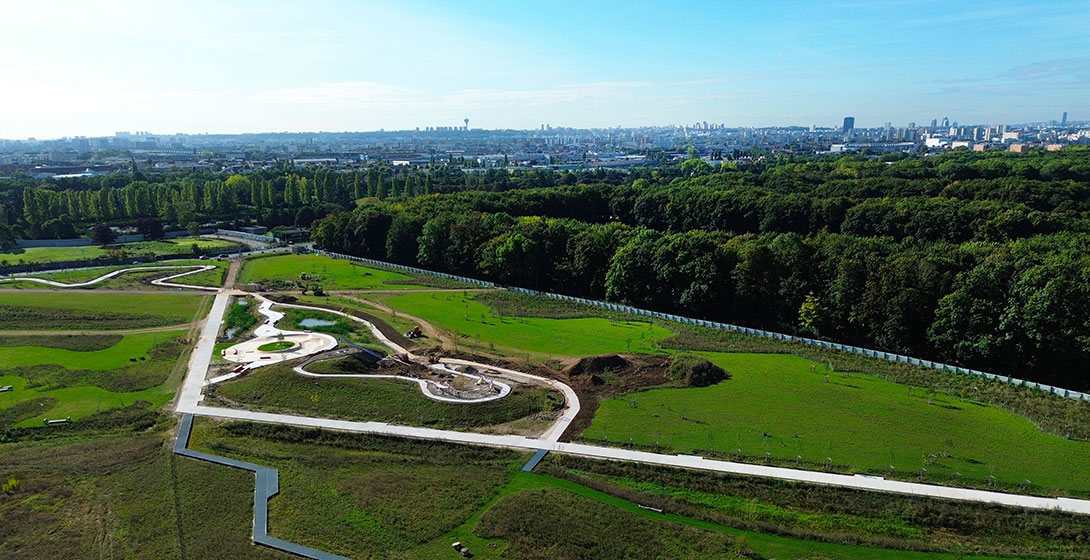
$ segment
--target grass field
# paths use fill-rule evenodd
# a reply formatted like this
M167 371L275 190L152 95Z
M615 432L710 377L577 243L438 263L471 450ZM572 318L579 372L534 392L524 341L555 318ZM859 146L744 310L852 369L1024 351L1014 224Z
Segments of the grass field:
M146 402L151 407L158 407L171 399L183 372L189 349L183 338L187 330L127 335L106 348L78 350L28 345L33 343L33 337L8 337L5 342L16 341L22 345L0 347L0 385L12 385L14 390L0 393L0 428L40 426L43 418L58 418L71 417L76 420L103 410L128 406L138 402ZM79 344L79 338L98 340L100 336L91 335L87 337L71 337L65 346L93 348L99 344Z
M567 560L594 558L732 558L734 549L748 549L764 558L983 560L995 557L924 553L820 542L739 529L671 512L662 514L638 508L637 503L555 477L516 471L527 455L505 450L244 423L217 424L198 418L190 447L279 469L281 493L269 502L271 535L354 558L389 558L394 560L460 558L449 545L456 540L466 544L482 560L533 558ZM0 555L6 559L130 557L153 559L203 558L286 559L291 557L250 543L254 478L251 473L170 454L169 432L160 428L137 434L80 434L52 440L0 444L0 480L17 482L15 489L0 495Z
M255 369L243 377L206 389L206 401L212 401L219 397L247 408L355 420L385 421L399 424L462 429L484 427L513 421L548 410L564 402L559 394L539 389L516 391L502 399L480 403L445 403L425 397L415 383L393 379L319 378L304 377L293 372L290 365L278 364ZM331 367L333 361L316 363L310 370L323 371L320 366Z
M1090 485L1090 442L1077 442L1044 433L1022 417L994 408L892 383L869 375L830 372L824 365L789 355L706 353L707 357L734 375L732 379L707 388L658 389L628 394L602 402L591 426L583 434L584 439L663 447L682 453L713 451L724 456L739 453L752 461L768 457L781 463L805 462L810 468L822 468L828 457L839 469L888 475L891 464L900 477L916 477L926 468L925 480L951 480L957 472L964 479L983 483L990 476L1015 489L1028 479L1037 489L1089 493Z
M77 292L37 293L10 292L0 292L0 330L93 330L126 329L185 324L197 319L210 307L211 297L202 295L159 294L89 294Z
M115 344L103 349L87 351L81 351L32 345L35 341L35 337L21 337L9 340L24 343L17 346L0 346L0 367L11 368L42 364L54 364L68 369L107 370L123 367L131 364L131 359L147 358L149 350L157 343L178 338L184 331L131 334L124 336Z
M261 281L269 283L275 288L277 283L286 286L300 279L300 274L317 275L320 279L316 283L322 286L324 290L357 290L393 289L397 290L428 289L424 285L413 284L418 280L410 276L385 270L363 266L350 261L315 255L274 255L247 259L238 278L238 283L245 283Z
M617 321L594 317L559 319L532 317L511 317L492 313L492 309L460 292L423 292L406 294L381 294L360 296L379 301L395 310L419 317L463 340L468 345L475 345L487 349L502 348L512 350L517 357L529 353L539 356L568 357L627 352L647 353L656 351L658 342L671 336L671 332L660 326L638 321Z
M197 273L180 278L178 282L186 284L205 286L221 286L228 267L227 262L215 260L181 259L141 265L122 265L84 268L50 272L35 273L28 276L69 284L89 281L116 270L125 269L164 266L195 266L214 265L217 269ZM187 271L183 268L173 270L156 270L128 272L85 287L75 288L56 287L36 282L26 281L19 281L17 276L12 280L0 282L0 289L25 289L84 290L101 289L176 290L176 288L162 287L151 284L151 280L165 277Z
M736 527L763 530L774 527L780 535L836 542L921 550L944 550L964 552L1074 558L1090 556L1090 545L1084 538L1090 531L1090 517L1054 512L1033 512L964 502L944 501L926 497L902 496L712 472L605 461L550 454L535 472L553 475L618 497L705 521Z
M459 557L451 549L451 542L461 541L480 559L521 558L579 559L600 558L731 558L734 548L747 548L765 558L819 558L849 560L910 559L947 560L991 557L925 553L805 540L740 529L672 513L661 514L639 508L637 504L561 478L516 471L527 456L503 450L245 423L219 425L197 420L191 445L197 449L279 468L281 494L269 503L272 535L351 557L406 559ZM950 534L941 546L956 547Z
M10 560L34 560L44 558L138 558L152 560L175 560L185 558L289 559L294 557L251 544L253 477L252 473L172 456L163 433L113 435L91 435L57 441L0 444L0 480L16 479L19 488L0 496L0 557Z
M126 258L147 257L157 257L182 254L190 254L195 243L201 251L208 253L219 253L235 250L238 244L222 240L200 237L185 237L168 240L135 242L109 246L105 248L95 245L72 247L42 247L22 249L17 252L0 252L0 262L7 260L7 264L59 262L64 261L91 260L101 257L106 257L113 253L124 253Z

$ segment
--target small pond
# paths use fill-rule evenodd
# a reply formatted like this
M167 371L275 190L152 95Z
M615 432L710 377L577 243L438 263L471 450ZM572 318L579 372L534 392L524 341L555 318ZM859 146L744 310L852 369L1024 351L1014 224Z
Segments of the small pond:
M306 318L298 321L298 325L302 327L309 328L328 326L332 326L336 324L336 322L332 321L314 318Z

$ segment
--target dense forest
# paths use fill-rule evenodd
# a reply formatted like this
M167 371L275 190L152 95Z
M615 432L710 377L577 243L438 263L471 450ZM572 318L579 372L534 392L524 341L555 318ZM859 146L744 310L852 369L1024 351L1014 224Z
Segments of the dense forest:
M0 183L0 247L18 237L71 237L97 225L120 225L151 217L181 228L203 223L313 226L312 236L321 248L526 287L620 302L663 311L863 345L1084 390L1090 382L1090 149L1070 148L1060 152L974 153L961 150L939 155L846 156L811 158L764 156L745 164L726 163L715 168L698 159L629 171L462 169L456 166L372 167L350 172L286 166L239 175L196 174L128 175L42 181L15 179Z
M1056 153L1011 154L954 152L934 157L768 159L757 165L711 169L698 160L677 169L652 171L619 183L592 182L536 188L366 199L352 212L335 213L314 223L313 239L326 249L560 293L615 301L658 310L817 337L945 361L1077 389L1090 388L1090 150L1071 149Z
M356 201L367 197L381 199L466 190L504 190L570 184L585 181L621 183L628 174L599 170L559 173L546 170L509 170L497 168L465 171L458 166L442 165L419 167L373 165L357 171L337 172L321 167L298 168L285 164L278 168L233 175L206 173L144 174L134 165L132 174L39 180L22 177L0 181L0 250L8 248L15 239L62 239L84 235L91 227L103 225L131 225L136 219L154 219L182 229L209 222L256 223L271 227L294 225L304 227L333 211L353 208Z

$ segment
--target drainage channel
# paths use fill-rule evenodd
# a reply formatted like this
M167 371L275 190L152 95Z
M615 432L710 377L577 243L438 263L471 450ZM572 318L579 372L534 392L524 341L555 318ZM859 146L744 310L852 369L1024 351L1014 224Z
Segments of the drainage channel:
M188 413L183 415L173 452L183 456L217 464L254 472L256 477L255 487L253 533L252 539L257 544L316 560L351 560L344 557L273 537L268 535L268 500L279 492L278 471L272 468L188 449L188 442L192 427L193 415Z

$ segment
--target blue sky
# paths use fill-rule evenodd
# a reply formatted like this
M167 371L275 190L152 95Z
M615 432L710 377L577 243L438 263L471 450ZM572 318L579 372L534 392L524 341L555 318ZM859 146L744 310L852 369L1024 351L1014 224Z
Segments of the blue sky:
M40 0L4 6L0 29L0 138L102 135L125 129L172 133L397 129L457 125L467 115L473 128L535 128L544 122L556 126L597 127L677 124L706 121L738 126L838 124L844 115L855 115L857 126L902 125L946 116L963 123L1021 122L1057 119L1067 110L1073 119L1090 119L1090 1L981 2L854 0L818 2L569 2L565 1L229 2L59 2Z

